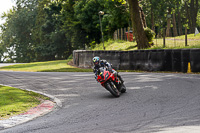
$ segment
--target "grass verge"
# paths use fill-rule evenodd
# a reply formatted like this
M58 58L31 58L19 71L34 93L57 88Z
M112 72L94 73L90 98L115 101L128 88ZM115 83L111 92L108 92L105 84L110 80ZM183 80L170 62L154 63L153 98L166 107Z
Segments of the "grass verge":
M1 67L0 70L13 71L17 71L34 72L92 72L92 69L85 69L77 68L73 66L67 64L72 60L70 59L66 60L58 60L54 61L38 62L24 64L20 64L9 66Z
M40 105L41 99L48 100L49 100L49 98L42 95L36 93L23 90L11 87L3 86L0 85L0 120L8 118L14 115L20 114L25 112L31 108L36 107L39 103Z

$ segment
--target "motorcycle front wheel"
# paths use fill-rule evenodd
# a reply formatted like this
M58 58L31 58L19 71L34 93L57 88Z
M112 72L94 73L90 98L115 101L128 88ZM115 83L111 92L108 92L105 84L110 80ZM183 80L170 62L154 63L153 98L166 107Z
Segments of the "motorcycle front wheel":
M114 83L108 82L107 82L105 86L106 88L113 96L118 97L119 97L121 93L117 88Z
M126 88L124 84L122 84L121 87L121 93L125 93L126 92Z

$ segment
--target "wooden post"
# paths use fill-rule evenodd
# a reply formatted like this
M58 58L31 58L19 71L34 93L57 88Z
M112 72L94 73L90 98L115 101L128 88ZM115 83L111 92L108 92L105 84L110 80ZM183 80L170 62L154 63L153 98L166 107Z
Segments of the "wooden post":
M165 49L165 29L164 27L163 34L163 46Z
M118 30L117 34L118 33L117 39L119 39L120 35L120 32L118 28L117 32Z
M123 40L123 29L121 27L121 40Z
M129 35L130 31L130 27L128 27L128 39L126 40L130 41Z
M126 42L126 28L124 28L124 39Z
M116 40L117 36L117 31L114 32L113 40Z
M156 35L156 48L157 46L157 39L158 35Z
M187 44L187 27L185 27L185 46L189 46Z

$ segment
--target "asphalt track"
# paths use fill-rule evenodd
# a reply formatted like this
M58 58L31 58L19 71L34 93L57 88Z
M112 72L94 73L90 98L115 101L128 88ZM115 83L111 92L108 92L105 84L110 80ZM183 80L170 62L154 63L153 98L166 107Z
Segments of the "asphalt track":
M200 133L200 75L180 74L152 73L121 73L128 91L119 98L113 98L111 94L95 82L93 73L50 73L42 72L44 73L20 72L0 72L0 84L2 84L20 88L43 92L54 96L62 101L62 106L57 108L53 111L41 117L17 126L8 129L0 130L0 133Z

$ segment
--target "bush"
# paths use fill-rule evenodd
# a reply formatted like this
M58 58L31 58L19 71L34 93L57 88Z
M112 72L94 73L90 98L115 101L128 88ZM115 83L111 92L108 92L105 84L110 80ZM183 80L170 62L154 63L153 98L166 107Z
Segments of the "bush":
M148 28L144 28L144 30L150 44L154 43L153 42L153 40L155 36L155 32L149 28L147 27Z

